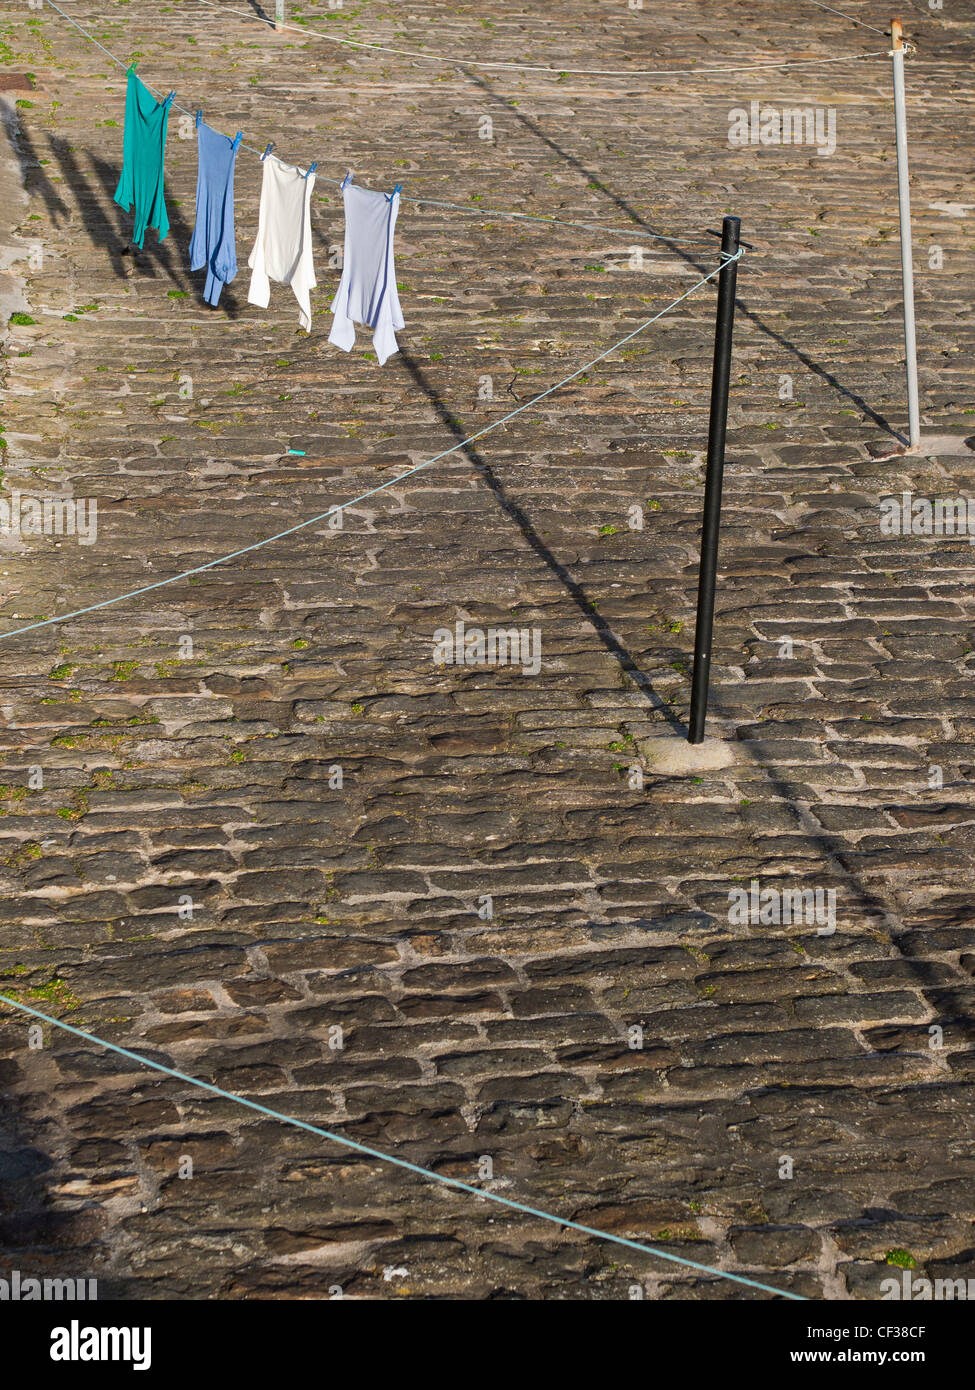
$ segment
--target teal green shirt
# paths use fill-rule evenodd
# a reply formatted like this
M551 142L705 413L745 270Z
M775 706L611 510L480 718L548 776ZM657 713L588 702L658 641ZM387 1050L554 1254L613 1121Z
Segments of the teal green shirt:
M123 167L113 201L128 210L134 206L135 216L133 243L141 249L147 227L155 227L160 241L166 237L169 227L164 195L164 161L169 108L175 94L171 92L163 101L159 102L137 76L134 63L127 71L127 90L123 142Z

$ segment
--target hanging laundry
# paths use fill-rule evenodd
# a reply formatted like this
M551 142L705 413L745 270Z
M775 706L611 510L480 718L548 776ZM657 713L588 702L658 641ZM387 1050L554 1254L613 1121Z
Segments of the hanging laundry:
M248 262L253 271L248 297L250 303L266 308L270 299L270 280L274 280L291 286L299 305L299 323L307 332L311 331L310 291L317 286L312 257L310 202L317 165L313 164L305 173L271 155L269 145L262 158L264 165L257 237Z
M137 247L142 248L147 227L155 227L160 241L168 235L169 225L164 196L164 160L169 110L175 94L171 92L160 102L138 78L133 63L127 71L127 89L123 139L123 168L113 200L128 211L134 204L135 218L132 240Z
M208 126L202 119L202 110L196 116L198 147L198 177L196 195L196 219L189 249L191 271L207 268L204 296L206 302L214 306L218 304L223 286L233 280L237 272L234 212L234 179L236 158L242 135L238 130L233 140Z
M383 363L399 349L394 331L405 327L396 285L394 261L394 231L400 203L400 186L391 195L354 186L350 172L342 185L346 221L343 270L339 288L331 307L334 318L328 341L348 353L355 344L355 322L373 329L373 343L379 363Z

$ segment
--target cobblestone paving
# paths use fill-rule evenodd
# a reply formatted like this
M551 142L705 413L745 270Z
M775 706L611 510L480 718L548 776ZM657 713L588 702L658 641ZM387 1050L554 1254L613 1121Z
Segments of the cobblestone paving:
M971 494L973 411L971 5L907 11L922 51L908 66L922 389L926 450L889 458L905 419L889 60L760 73L645 79L550 77L354 53L192 4L74 4L69 11L155 86L251 144L375 186L470 206L472 217L404 203L396 253L407 325L399 356L379 370L364 336L350 358L326 345L343 218L332 184L315 188L315 331L299 333L291 291L275 286L268 312L246 305L246 267L213 312L186 267L197 159L173 112L168 153L170 240L127 250L131 219L111 203L121 157L124 76L52 11L3 8L8 81L4 242L5 496L67 488L98 501L98 540L3 539L2 630L84 606L213 560L390 479L545 389L661 309L717 262L709 228L734 211L754 249L741 266L710 730L736 751L730 768L688 776L655 773L644 743L686 720L715 293L705 288L608 361L489 437L345 514L173 586L3 644L0 990L229 1091L540 1208L813 1298L878 1298L892 1250L932 1277L975 1277L972 1004L975 739L973 553L967 538L884 535L879 498ZM31 1050L25 1017L3 1010L0 1243L5 1267L97 1275L104 1290L146 1297L502 1297L720 1299L767 1295L535 1221L348 1152L52 1030ZM479 5L353 5L302 12L328 32L474 57L595 68L717 66L884 50L887 40L798 3ZM753 102L835 108L838 148L728 147L728 111ZM433 634L457 621L540 630L542 671L434 664ZM836 890L836 929L729 921L729 892L760 887ZM255 231L260 164L244 152L237 167L238 253L243 267ZM662 243L594 231L499 220L478 205L687 237Z

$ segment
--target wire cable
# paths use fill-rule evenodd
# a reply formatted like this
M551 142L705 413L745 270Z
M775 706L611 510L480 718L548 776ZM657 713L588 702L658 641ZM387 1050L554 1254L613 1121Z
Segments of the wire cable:
M469 208L464 206L401 193L401 199L412 203L457 211L464 215L530 221L579 229L592 230L611 235L634 237L640 239L664 241L673 245L701 245L708 244L700 238L674 236L646 230L608 227L596 224L587 224L552 217L487 208ZM123 71L129 71L126 63L107 49L87 30L52 0L43 1L71 24ZM341 188L343 182L318 172L316 180ZM260 158L265 152L242 141L239 147ZM194 119L195 114L174 100L171 104L179 111ZM161 99L162 93L140 76L140 80L147 89Z
M277 32L288 30L310 38L358 49L431 62L460 63L473 67L514 70L558 76L569 75L624 77L660 77L750 72L773 68L784 68L860 60L888 55L887 51L809 60L789 60L728 67L654 70L608 70L565 68L477 59L460 58L456 56L422 53L353 40L290 24L277 25L274 21L256 13L243 11L209 0L197 0L208 7L246 19L253 19Z
M817 0L805 0L805 2L814 5L822 10L826 11L844 18L856 25L887 37L891 31L878 28L845 12L840 11Z
M401 198L416 205L435 207L456 211L468 216L484 218L495 217L536 222L592 231L612 235L666 242L673 245L711 245L703 238L691 238L674 236L635 228L608 227L603 225L579 222L540 215L477 207L471 208L412 195L400 194Z
M652 325L719 273L723 265L741 259L745 249L740 249L734 256L723 257L720 265L659 312L596 357L558 382L472 435L425 461L347 502L339 504L300 523L201 565L167 578L100 602L0 634L0 641L31 631L67 621L153 591L213 568L218 565L252 552L346 510L400 483L499 428L590 370Z
M353 1151L395 1166L440 1184L571 1230L731 1281L795 1301L809 1301L805 1296L769 1286L758 1281L585 1225L445 1175L291 1116L170 1067L55 1018L0 993L0 1002L137 1063L278 1121L304 1130Z

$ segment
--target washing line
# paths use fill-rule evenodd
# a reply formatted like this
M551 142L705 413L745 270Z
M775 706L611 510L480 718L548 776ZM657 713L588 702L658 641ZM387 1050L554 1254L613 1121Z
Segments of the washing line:
M0 641L24 633L64 622L150 592L211 569L218 565L252 552L346 510L400 483L499 428L590 370L655 323L719 273L723 265L740 259L744 253L743 247L734 256L724 257L718 267L698 281L687 291L603 352L558 382L472 435L391 479L344 503L339 504L300 523L206 563L167 578L100 602L0 634Z
M127 1059L278 1121L306 1131L354 1152L376 1159L442 1185L574 1231L711 1275L795 1301L809 1301L805 1296L767 1285L751 1278L682 1257L663 1250L579 1223L443 1174L289 1115L158 1062L42 1012L0 993L0 1002Z
M607 235L622 236L644 240L662 241L670 245L711 245L701 237L681 237L642 229L610 227L545 216L482 207L472 208L447 202L401 193L401 199L422 206L429 206L456 211L466 216L483 220L489 217L513 220L521 220L599 232ZM43 1L76 28L89 41L123 71L127 71L128 65L109 50L76 20L52 0ZM316 181L342 187L342 181L316 172ZM242 142L240 147L261 159L265 152ZM174 100L171 105L194 120L195 114ZM140 77L140 81L159 99L163 94Z
M211 0L197 0L210 8L246 19L253 19L276 31L289 30L305 37L363 50L377 52L424 61L462 64L473 67L514 70L558 76L571 75L619 77L625 78L651 76L660 77L750 72L768 69L852 61L890 55L888 51L805 60L786 60L729 67L651 70L607 70L564 68L477 59L448 55L414 52L361 41L352 40L291 24L278 25L272 20L252 12L243 11Z
M811 4L823 10L846 19L858 26L865 28L888 38L890 31L878 28L854 16L825 4L820 0L803 0L803 2Z

